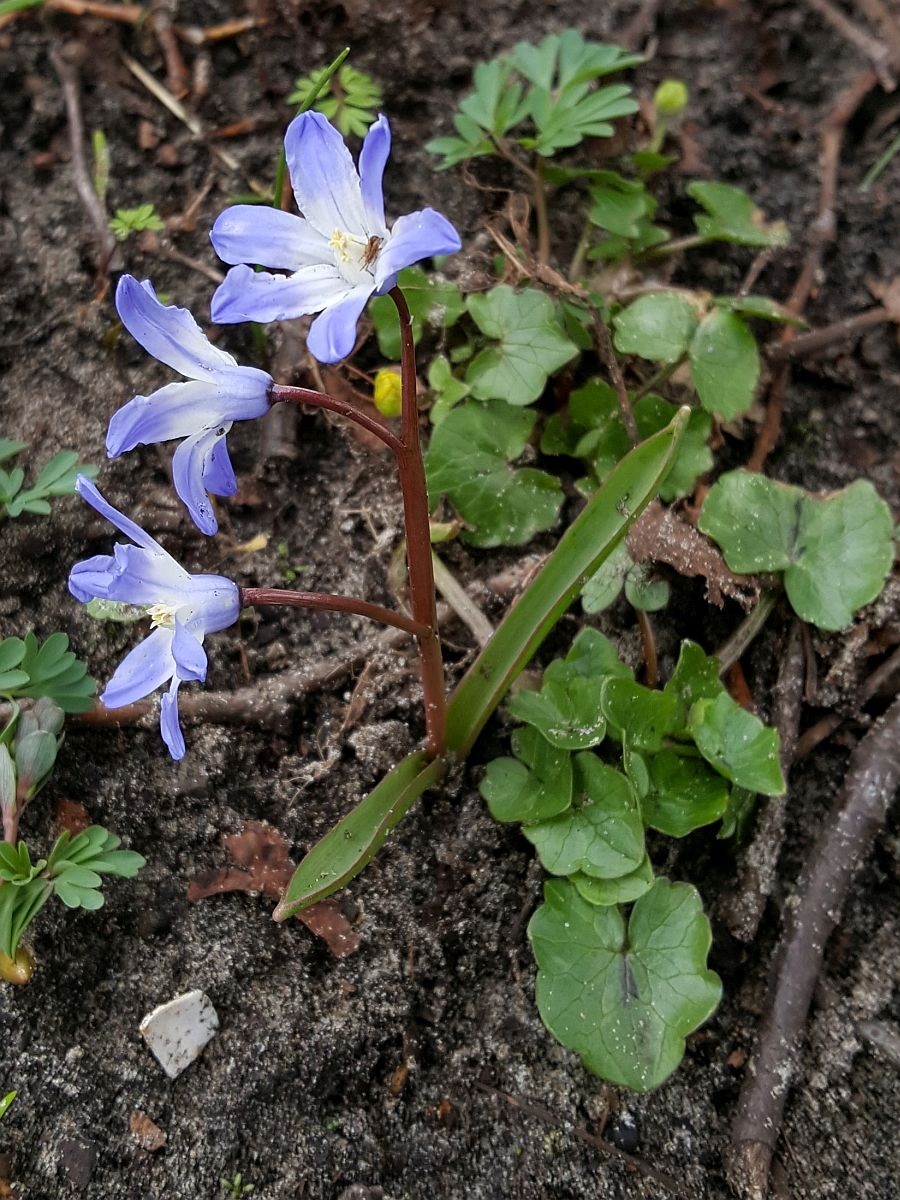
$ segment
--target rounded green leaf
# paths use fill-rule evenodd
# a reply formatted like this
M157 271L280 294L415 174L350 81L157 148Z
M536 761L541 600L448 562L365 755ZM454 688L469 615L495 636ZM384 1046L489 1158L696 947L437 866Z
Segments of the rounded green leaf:
M641 800L641 808L644 820L647 825L667 835L679 838L722 817L726 810L731 789L723 776L714 772L704 761L696 758L684 757L672 750L663 750L649 760L650 787Z
M767 727L753 714L746 711L724 691L715 700L700 700L692 708L689 719L689 726L697 746L704 758L725 777L742 788L767 795L782 795L786 789L780 765L780 739L777 730Z
M558 1040L581 1055L587 1069L613 1083L644 1092L660 1086L683 1058L685 1038L712 1014L721 996L721 980L705 966L712 935L698 895L692 886L660 879L635 902L627 928L618 907L596 907L583 898L571 882L555 880L545 884L545 902L532 918L528 931L539 970L535 994L543 1021Z
M750 196L739 188L718 182L698 181L689 183L687 193L706 210L706 215L696 215L694 219L698 232L707 240L718 240L760 248L775 245L786 245L789 241L789 233L783 221L766 223L762 212L756 206Z
M685 354L696 327L695 309L684 297L674 293L660 292L642 296L613 318L616 348L622 353L637 355L648 360L665 363L675 362Z
M799 616L825 630L838 630L849 624L855 612L880 594L894 559L893 522L890 510L869 481L857 480L841 491L822 498L805 496L802 504L794 561L785 572L785 587L792 606Z
M700 323L691 341L689 350L692 380L704 408L724 420L730 420L745 412L752 404L759 375L759 352L755 338L745 323L733 313L715 307Z
M460 536L476 546L521 545L556 522L564 497L559 481L545 472L529 468L515 469L509 463L524 451L536 419L534 412L515 409L499 399L485 404L469 402L452 409L434 430L426 457L429 492L433 503L440 494L446 494L469 527Z
M720 678L720 665L718 659L705 653L700 646L688 639L682 643L676 668L664 688L665 694L672 696L676 703L676 709L668 731L680 737L691 736L688 726L691 707L700 699L713 699L725 690Z
M474 396L480 399L502 399L514 406L528 405L541 396L549 376L578 354L577 348L565 335L556 319L554 305L544 293L531 290L517 291L506 285L500 285L487 292L468 296L467 305L471 316L482 332L496 343L480 351L469 365L466 378Z
M720 545L728 565L736 573L783 570L786 592L798 616L826 630L845 628L857 610L878 597L894 558L893 523L890 510L868 481L858 480L843 490L824 496L816 496L756 474L736 470L721 477L707 497L697 526Z
M730 570L740 574L785 570L791 564L804 493L801 489L771 480L761 475L740 470L725 473L707 493L697 527L720 544Z
M535 846L543 866L550 874L569 875L579 872L601 878L617 878L637 870L645 855L643 825L638 804L628 781L621 773L605 765L591 753L580 753L576 759L576 788L588 802L551 820L524 828L525 835Z
M579 894L591 904L599 906L608 906L632 902L649 890L654 881L653 869L649 857L646 856L638 868L628 874L615 879L601 879L578 873L570 877Z
M672 723L677 708L673 696L643 686L632 680L614 678L605 680L601 696L601 707L608 724L610 735L621 741L626 734L630 747L640 750L655 751L660 749L662 740Z
M530 823L549 819L565 811L571 806L573 787L571 755L553 746L535 728L527 727L514 732L511 746L516 757L495 759L487 765L485 776L480 785L480 791L493 817L498 821Z
M545 677L540 691L522 691L511 697L508 706L509 713L517 719L535 727L552 745L565 750L583 750L599 744L605 736L606 722L600 710L601 679L582 675L575 675L565 680Z

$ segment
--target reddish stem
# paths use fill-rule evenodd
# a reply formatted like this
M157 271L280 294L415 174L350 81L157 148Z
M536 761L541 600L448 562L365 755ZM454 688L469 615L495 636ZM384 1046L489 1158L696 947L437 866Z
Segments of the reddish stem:
M274 384L269 394L270 404L289 402L325 408L354 422L389 446L398 458L403 448L401 440L379 421L363 412L350 403L326 393L285 385Z
M432 755L442 754L446 746L446 697L444 671L438 631L431 545L429 504L419 435L414 338L409 310L401 290L395 286L389 293L398 311L401 333L402 437L397 459L404 507L410 599L414 618L428 631L417 636L420 654L428 749Z
M397 628L419 639L428 635L430 630L418 621L380 605L356 598L325 593L305 592L282 589L256 588L241 588L240 593L242 607L265 605L283 605L347 613L363 616Z

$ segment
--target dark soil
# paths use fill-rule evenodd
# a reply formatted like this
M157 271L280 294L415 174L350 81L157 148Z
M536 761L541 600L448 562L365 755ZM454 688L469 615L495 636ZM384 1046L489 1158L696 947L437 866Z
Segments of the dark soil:
M477 793L478 762L454 785L420 803L342 902L361 934L360 950L339 962L298 921L276 927L264 900L236 894L188 904L188 881L227 860L219 839L252 818L273 823L300 857L421 735L413 658L383 652L371 660L364 711L345 727L353 680L305 699L279 728L191 726L184 763L170 763L153 724L120 730L71 729L54 781L27 813L23 834L39 846L50 838L55 804L70 798L149 859L137 881L113 883L99 915L47 909L33 928L38 971L27 989L0 991L0 1090L20 1090L0 1137L18 1197L214 1199L237 1169L263 1199L684 1197L711 1200L727 1195L721 1162L779 924L774 905L754 946L733 944L714 914L736 879L731 848L700 836L679 851L678 875L699 881L717 927L712 960L727 996L669 1084L646 1098L611 1092L544 1031L536 1012L525 928L541 879L525 839L491 822ZM122 48L163 79L163 62L153 35L103 21L33 11L0 33L0 433L31 443L38 463L64 447L100 464L107 419L127 397L156 387L165 374L116 330L111 297L96 301L96 246L71 181L65 113L47 49L66 45L80 62L86 130L104 129L113 156L109 208L153 202L166 219L187 212L201 192L194 228L124 244L121 265L207 320L211 279L166 255L168 248L217 268L206 232L229 196L270 175L292 80L351 43L354 64L382 81L396 140L388 181L389 213L432 204L454 219L471 247L494 193L475 191L457 171L436 175L421 144L447 125L474 64L511 44L574 25L601 41L623 33L637 2L526 4L270 0L253 7L269 24L204 50L182 47L188 64L207 58L210 90L192 104L209 129L255 117L255 132L217 143L240 161L234 175L133 79L118 57ZM795 242L766 273L761 290L783 298L791 288L818 197L818 120L864 62L799 0L662 4L655 56L636 78L643 96L666 76L688 81L698 171L746 187L769 214L787 219ZM229 572L242 584L281 584L286 563L306 565L303 584L389 601L388 562L401 532L391 465L319 419L296 424L297 457L259 459L259 429L236 430L236 464L244 487L212 542L193 532L167 486L166 459L147 449L103 467L102 486L194 569ZM900 1074L857 1037L860 1018L900 1019L900 839L895 825L861 874L831 952L778 1156L790 1195L887 1199L897 1194ZM825 490L864 475L898 509L898 349L895 331L880 326L824 363L795 370L781 443L769 466L777 477ZM0 634L65 630L101 681L133 640L132 629L92 623L66 593L68 565L109 545L109 530L68 499L48 519L20 518L0 530ZM876 91L853 122L841 164L838 237L808 316L821 325L871 304L866 281L900 274L896 211L900 156L867 195L857 187L884 142L874 135L894 99ZM289 667L337 663L372 644L366 622L270 610L214 640L209 687L223 690ZM221 1016L221 1032L177 1082L168 1082L136 1032L147 1010L192 987L206 990ZM789 888L840 783L857 726L796 770L782 879ZM661 638L668 653L687 634L712 645L741 619L735 608L698 625L700 590L683 584ZM691 282L719 291L737 285L750 259L738 251L693 258ZM750 654L746 669L764 710L785 628L780 617ZM864 667L837 637L817 641L821 679L839 661L835 699ZM455 550L454 567L464 579L489 579L507 557ZM176 19L204 27L245 9L185 0ZM612 1113L605 1132L670 1185L584 1141ZM128 1127L134 1112L144 1113L168 1135L164 1149L144 1151ZM619 610L605 626L631 654L638 644L628 615ZM245 329L222 329L220 341L249 362L256 352ZM464 629L449 625L452 660L470 648ZM502 744L498 723L475 756L482 761ZM249 554L233 549L263 531L268 548ZM285 332L274 330L270 348L290 364ZM746 458L753 429L744 444L728 440L734 463Z

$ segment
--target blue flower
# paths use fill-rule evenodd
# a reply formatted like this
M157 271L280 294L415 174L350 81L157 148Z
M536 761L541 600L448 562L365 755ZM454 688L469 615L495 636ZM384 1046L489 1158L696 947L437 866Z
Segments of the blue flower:
M137 446L183 437L172 459L175 488L199 529L206 534L214 534L218 526L208 495L231 496L238 489L224 439L234 421L259 417L268 411L272 377L260 369L239 366L233 357L210 343L187 309L161 305L150 282L125 275L119 281L115 302L122 322L138 343L154 357L186 377L188 381L168 384L147 396L136 396L112 416L107 435L107 453L112 459Z
M336 362L353 351L357 321L370 295L390 291L400 270L430 256L458 252L461 244L455 228L440 214L429 208L400 217L389 231L385 223L382 178L391 143L389 123L383 115L370 128L361 150L358 173L341 136L321 114L311 111L295 117L285 133L285 150L295 197L304 217L254 205L238 205L225 210L216 221L210 236L217 254L229 264L257 264L287 270L289 275L254 271L251 265L235 265L215 293L211 308L213 320L220 323L247 321L269 322L320 312L309 331L308 348L321 362Z
M239 589L233 582L221 576L188 574L151 536L107 502L86 475L77 476L76 491L135 544L115 543L113 555L99 555L75 564L69 576L69 590L81 603L97 598L145 607L154 630L123 659L101 697L102 703L113 710L147 696L166 683L171 686L161 699L160 722L162 737L174 760L184 757L185 745L178 718L177 693L181 682L206 680L207 658L202 643L205 635L235 624L241 608Z

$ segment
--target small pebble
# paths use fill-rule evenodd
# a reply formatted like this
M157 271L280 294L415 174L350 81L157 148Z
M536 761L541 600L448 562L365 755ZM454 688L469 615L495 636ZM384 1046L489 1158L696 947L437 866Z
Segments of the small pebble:
M640 1140L636 1117L630 1112L624 1109L608 1123L604 1132L607 1139L620 1150L629 1153L635 1153L639 1146Z
M211 1001L201 990L195 990L184 994L156 1008L142 1019L139 1029L147 1044L169 1078L175 1079L196 1059L218 1030L220 1021Z

